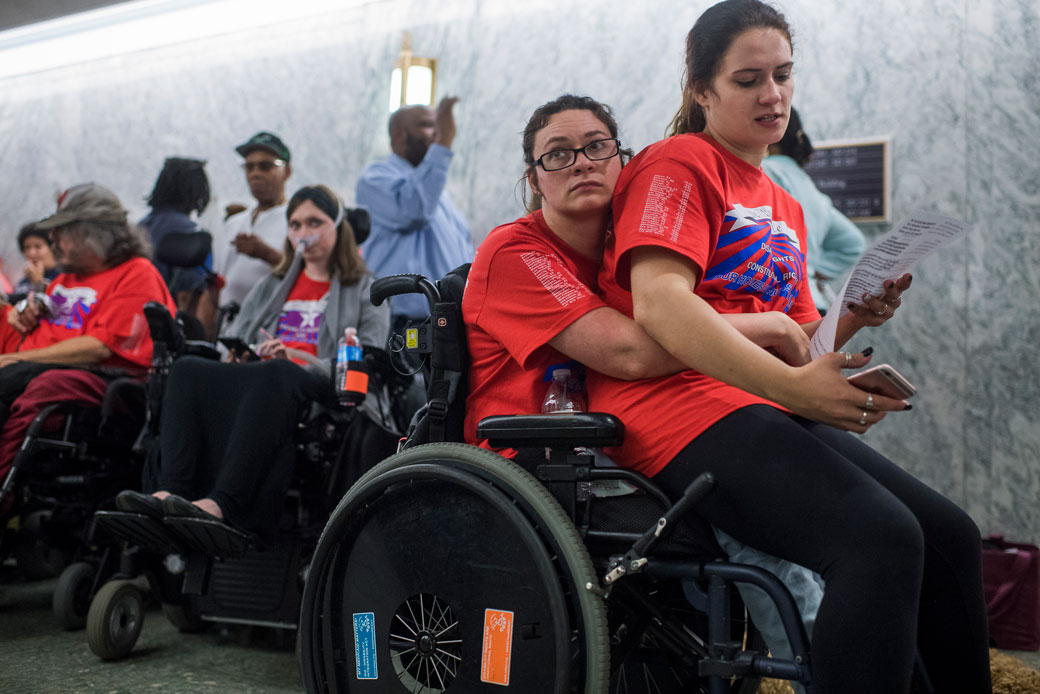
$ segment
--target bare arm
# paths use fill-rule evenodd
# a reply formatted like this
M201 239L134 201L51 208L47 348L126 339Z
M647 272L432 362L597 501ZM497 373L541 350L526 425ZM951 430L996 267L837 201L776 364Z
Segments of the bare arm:
M592 310L580 317L548 342L553 348L588 367L612 377L624 380L633 380L661 376L684 370L685 366L666 351L632 320L610 307L601 307Z
M90 336L78 336L44 347L0 356L0 367L19 361L30 361L72 365L88 365L98 363L112 356L113 352L99 340Z
M774 357L743 335L694 292L699 276L697 267L686 258L666 249L644 247L633 250L631 275L635 320L675 358L692 368L748 392L770 400L806 417L844 429L862 432L881 419L886 411L905 409L904 401L874 395L866 425L859 425L866 399L862 391L848 384L841 372L846 360L834 352L804 366L793 367ZM870 360L857 354L848 365L858 367Z

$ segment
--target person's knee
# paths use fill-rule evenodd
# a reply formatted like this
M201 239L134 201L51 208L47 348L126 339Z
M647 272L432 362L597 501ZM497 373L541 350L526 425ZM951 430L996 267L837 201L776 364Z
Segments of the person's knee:
M921 525L913 514L901 504L895 503L876 508L873 512L855 519L850 524L850 530L844 540L844 563L856 565L861 572L869 573L874 581L890 589L900 585L918 584L923 571L925 538ZM831 571L823 571L824 580L828 583L836 577Z

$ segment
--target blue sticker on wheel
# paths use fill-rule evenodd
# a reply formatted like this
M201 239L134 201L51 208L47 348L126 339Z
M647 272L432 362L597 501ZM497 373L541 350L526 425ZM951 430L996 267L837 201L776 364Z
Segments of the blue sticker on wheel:
M378 680L377 658L375 632L375 621L373 612L353 614L353 623L355 647L356 673L358 680Z

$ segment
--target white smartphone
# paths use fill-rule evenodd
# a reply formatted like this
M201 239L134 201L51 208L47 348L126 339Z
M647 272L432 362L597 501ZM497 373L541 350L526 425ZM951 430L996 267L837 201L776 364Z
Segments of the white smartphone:
M848 377L849 382L862 390L898 399L906 399L916 394L916 388L904 377L888 364L882 364L854 374Z

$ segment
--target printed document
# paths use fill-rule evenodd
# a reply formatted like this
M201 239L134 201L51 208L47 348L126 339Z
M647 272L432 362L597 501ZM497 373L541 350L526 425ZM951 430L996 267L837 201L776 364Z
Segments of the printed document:
M883 281L898 278L910 270L920 260L965 234L970 228L970 224L948 217L922 212L914 212L908 219L885 235L861 257L824 317L810 343L810 352L813 359L834 350L837 322L842 315L849 313L848 303L862 303L863 294L878 295L883 291Z

